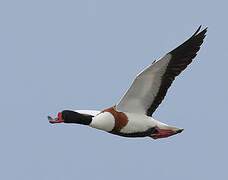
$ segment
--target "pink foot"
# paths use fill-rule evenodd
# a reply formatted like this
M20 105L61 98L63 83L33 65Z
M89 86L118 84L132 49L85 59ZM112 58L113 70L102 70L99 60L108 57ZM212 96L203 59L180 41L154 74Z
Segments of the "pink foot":
M157 127L155 127L158 132L158 134L154 134L150 136L154 139L163 138L164 138L168 137L172 135L176 134L178 133L172 130L164 129L160 129L160 128L156 126Z

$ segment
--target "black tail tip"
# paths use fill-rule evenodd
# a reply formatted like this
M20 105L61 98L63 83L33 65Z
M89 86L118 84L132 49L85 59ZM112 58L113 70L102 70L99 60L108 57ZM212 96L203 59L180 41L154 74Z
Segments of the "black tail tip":
M180 133L185 129L180 129L176 131L176 133Z

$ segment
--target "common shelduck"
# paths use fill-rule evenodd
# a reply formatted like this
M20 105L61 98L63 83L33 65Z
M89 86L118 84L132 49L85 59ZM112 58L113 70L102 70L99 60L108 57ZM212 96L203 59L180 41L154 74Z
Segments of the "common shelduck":
M114 106L102 111L82 110L65 110L58 113L58 117L54 119L49 116L48 117L50 123L73 123L87 125L116 135L128 137L151 137L155 139L168 137L182 132L183 129L170 126L156 120L151 117L164 98L168 90L175 78L177 76L191 63L193 59L197 54L206 35L207 29L206 28L200 32L201 25L194 34L185 42L158 60L154 62L139 74L137 76L128 90L118 103Z

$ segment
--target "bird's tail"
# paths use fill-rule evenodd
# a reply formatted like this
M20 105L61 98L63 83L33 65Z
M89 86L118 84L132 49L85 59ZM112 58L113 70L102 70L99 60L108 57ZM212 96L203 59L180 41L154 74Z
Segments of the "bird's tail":
M154 139L164 138L180 133L185 129L179 128L178 128L170 126L163 124L165 125L159 126L155 126L155 131L149 136Z

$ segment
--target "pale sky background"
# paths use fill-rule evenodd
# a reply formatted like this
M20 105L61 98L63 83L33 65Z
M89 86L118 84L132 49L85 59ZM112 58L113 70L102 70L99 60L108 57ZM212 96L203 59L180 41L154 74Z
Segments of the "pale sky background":
M1 0L0 5L0 83L0 114L1 118L0 133L0 180L64 180L87 179L107 180L126 179L134 180L145 179L169 179L182 180L203 179L212 180L216 179L223 180L228 178L227 170L228 164L228 137L227 100L228 84L227 86L228 46L227 42L228 24L227 1L174 0L170 1L132 0L117 0L113 1L101 0L41 0L37 1L25 0ZM52 125L47 122L46 115L56 116L57 112L66 109L89 109L102 110L117 103L129 86L136 75L145 67L189 38L201 24L208 27L207 37L200 51L192 64L176 79L163 102L152 117L170 125L185 128L184 132L178 135L154 141L150 138L124 138L84 126L64 124Z

